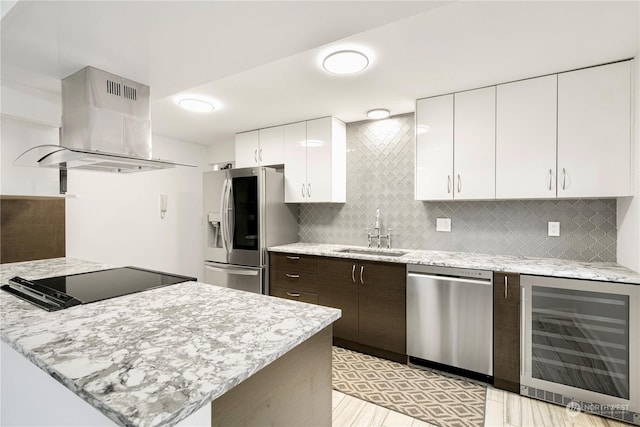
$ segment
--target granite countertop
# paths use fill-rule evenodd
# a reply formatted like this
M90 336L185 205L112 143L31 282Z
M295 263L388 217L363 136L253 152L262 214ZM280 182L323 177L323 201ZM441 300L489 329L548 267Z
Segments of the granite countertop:
M640 273L611 262L585 262L556 259L520 257L457 252L422 250L394 249L374 249L372 254L360 254L341 252L346 249L370 249L356 246L307 243L295 243L268 248L270 252L277 252L336 257L399 263L428 265L487 270L546 276L604 281L635 284L640 284ZM400 252L407 252L401 256L392 256L388 255Z
M339 310L234 290L196 282L183 283L53 312L47 312L4 292L0 292L1 315L0 330L2 340L119 425L134 426L173 426L340 318ZM31 279L106 269L111 266L64 258L0 265L0 280L3 285L16 275Z

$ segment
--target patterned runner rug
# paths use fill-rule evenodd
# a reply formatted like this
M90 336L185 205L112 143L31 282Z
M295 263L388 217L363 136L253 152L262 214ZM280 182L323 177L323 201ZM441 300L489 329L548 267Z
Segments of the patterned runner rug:
M333 388L339 391L381 406L442 427L483 426L486 388L478 384L441 375L434 372L420 369L366 355L337 347L333 347Z

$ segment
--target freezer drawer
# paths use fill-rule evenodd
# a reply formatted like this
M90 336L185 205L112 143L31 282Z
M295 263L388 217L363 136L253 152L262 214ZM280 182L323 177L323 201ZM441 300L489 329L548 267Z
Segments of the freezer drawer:
M204 277L203 282L219 286L245 291L264 294L264 268L258 267L249 267L210 262L205 262L204 267Z

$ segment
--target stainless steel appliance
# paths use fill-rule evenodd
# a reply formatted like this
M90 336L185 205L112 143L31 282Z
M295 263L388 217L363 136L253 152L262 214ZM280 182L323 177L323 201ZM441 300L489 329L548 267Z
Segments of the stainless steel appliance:
M102 300L188 281L196 281L196 278L155 271L132 267L124 267L91 272L32 280L28 280L17 276L9 280L9 284L1 286L3 290L48 311L55 311Z
M216 285L253 292L268 294L267 247L298 241L297 206L284 204L284 174L271 168L257 167L255 168L231 169L203 173L203 206L206 223L205 230L204 282Z
M88 66L62 80L62 124L60 145L42 145L31 148L16 159L15 163L21 165L55 168L65 171L69 168L121 173L128 173L164 169L179 166L195 166L152 158L152 137L150 115L150 90L149 86Z
M576 408L640 425L640 286L615 283L521 275L521 394L563 405L572 405Z
M489 271L408 264L407 269L407 352L411 363L433 365L438 368L453 368L463 370L465 375L485 380L493 374L493 298L492 291L493 273Z

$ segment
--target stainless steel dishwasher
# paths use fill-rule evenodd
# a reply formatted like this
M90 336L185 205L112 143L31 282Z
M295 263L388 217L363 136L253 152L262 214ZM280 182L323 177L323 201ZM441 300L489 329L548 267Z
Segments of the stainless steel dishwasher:
M407 352L411 363L444 368L452 367L458 370L464 370L463 374L486 380L493 375L493 273L489 271L408 264L407 270ZM480 375L468 375L475 373Z

